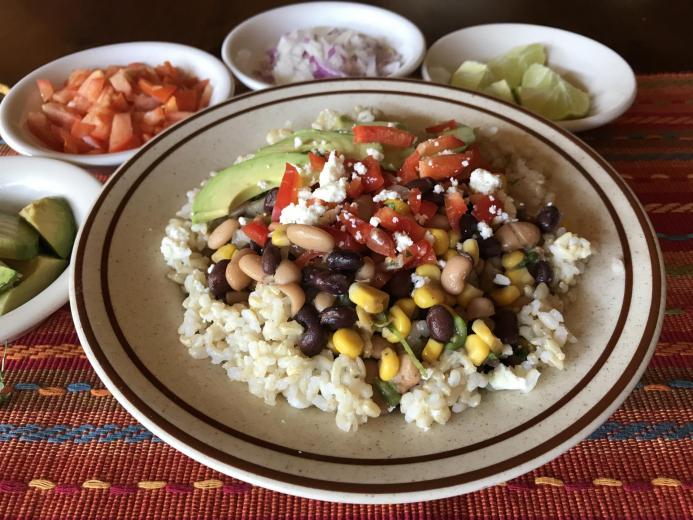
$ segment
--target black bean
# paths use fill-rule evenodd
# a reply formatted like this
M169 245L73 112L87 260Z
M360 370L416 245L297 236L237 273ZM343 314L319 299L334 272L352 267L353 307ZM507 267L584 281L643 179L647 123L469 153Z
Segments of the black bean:
M477 219L468 213L461 216L459 223L461 239L463 241L473 237L473 236L477 231L477 227L478 223Z
M218 299L224 298L226 293L231 289L226 279L225 273L229 260L221 260L213 265L212 269L207 276L207 283L210 290L214 297Z
M435 181L427 176L423 178L415 179L406 184L405 186L410 189L418 188L422 194L426 194L432 191L435 185Z
M503 343L513 345L517 344L519 340L519 330L517 317L516 313L508 309L501 309L496 312L493 319L495 324L494 327L494 333Z
M478 370L483 373L488 373L492 371L501 364L500 360L498 359L492 359L490 360L486 360L484 364L480 366Z
M426 322L430 331L430 335L434 340L445 343L451 339L455 331L454 321L452 316L448 310L442 305L436 305L429 310L426 317Z
M555 230L558 226L560 219L560 212L556 206L552 205L548 205L540 210L535 219L535 223L543 233L549 233Z
M347 293L350 285L353 281L353 273L332 272L323 270L318 270L310 278L308 284L320 290L334 295L338 295Z
M328 338L327 332L319 326L314 326L306 329L298 340L298 345L302 353L308 357L312 357L320 353L326 346Z
M483 239L478 242L480 252L480 256L485 259L493 257L500 256L503 252L500 242L494 237L492 236L488 238Z
M307 302L296 314L293 319L307 329L313 327L318 327L320 322L319 314L313 305Z
M320 321L321 325L325 326L332 330L336 330L340 328L348 328L353 326L357 320L357 315L355 310L353 307L341 305L336 305L324 309L320 314Z
M393 275L383 288L383 290L389 294L394 301L402 298L408 298L413 290L413 283L411 279L411 270L400 270Z
M545 283L549 286L553 281L553 271L548 261L544 260L540 260L535 263L528 265L528 269L534 278L537 284L540 283Z
M293 260L294 260L303 254L306 251L303 248L292 243L289 247L289 258Z
M251 240L249 244L250 249L251 249L256 253L261 256L263 252L263 250L262 246Z
M278 188L274 188L269 190L265 196L264 201L263 207L265 212L269 215L271 215L277 198Z
M308 265L304 266L301 272L302 274L302 285L309 287L314 287L315 280L321 271L318 267Z
M433 203L440 207L444 206L444 193L437 193L432 191L421 195L422 199Z
M325 260L327 267L331 270L353 272L357 271L363 264L363 258L359 253L351 251L337 250L328 254Z
M281 261L281 253L280 249L276 246L270 243L265 246L262 256L262 269L265 274L273 275L276 271L278 266Z

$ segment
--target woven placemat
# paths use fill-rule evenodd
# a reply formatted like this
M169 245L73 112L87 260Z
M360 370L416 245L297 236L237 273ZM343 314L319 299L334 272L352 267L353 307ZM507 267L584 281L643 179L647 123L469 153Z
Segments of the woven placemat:
M363 506L313 501L280 494L224 476L196 462L160 441L132 418L104 388L81 350L67 306L61 309L38 328L9 346L6 370L10 399L0 407L0 518L138 518L346 519L563 518L693 518L693 173L693 74L638 77L639 91L635 105L614 124L581 136L619 170L643 203L659 235L667 271L668 297L663 332L651 363L638 387L615 414L586 440L545 466L500 486L444 500L405 505ZM0 156L13 153L5 146L0 146Z

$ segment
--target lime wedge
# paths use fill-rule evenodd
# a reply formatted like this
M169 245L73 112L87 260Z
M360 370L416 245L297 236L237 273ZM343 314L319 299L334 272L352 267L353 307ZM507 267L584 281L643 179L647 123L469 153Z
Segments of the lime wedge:
M519 86L523 78L523 75L530 65L537 63L544 65L546 62L546 53L543 45L536 43L523 46L519 46L512 49L505 54L491 60L488 64L489 69L495 78L506 79L511 89Z
M522 85L516 91L521 105L551 120L560 120L585 116L588 112L590 107L590 99L588 94L565 80L556 72L542 65L534 64L527 69L522 80Z
M463 62L453 75L450 82L452 86L474 90L480 90L493 83L494 79L489 69L488 65L472 60L468 60Z
M489 85L483 89L483 92L490 95L500 99L511 103L515 103L515 99L512 92L507 80L503 79L495 82Z

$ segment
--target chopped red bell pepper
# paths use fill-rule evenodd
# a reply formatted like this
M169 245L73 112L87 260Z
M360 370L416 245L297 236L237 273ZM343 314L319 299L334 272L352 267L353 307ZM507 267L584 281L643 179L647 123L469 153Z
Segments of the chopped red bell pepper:
M434 203L426 200L422 200L420 209L418 214L425 216L427 220L431 218L436 214L438 210L438 206Z
M330 226L320 226L326 231L332 235L335 240L336 247L339 249L360 252L364 251L365 247L354 239L352 235L340 229Z
M344 225L348 233L350 233L358 243L364 244L373 251L384 256L394 256L396 252L394 241L390 235L384 230L377 228L362 220L350 211L346 210L341 212L338 216L339 221Z
M311 167L312 172L321 172L325 164L326 160L325 158L312 152L308 153L309 160Z
M384 206L375 213L375 217L380 220L380 225L389 231L394 232L402 232L408 234L413 241L418 241L424 238L426 230L415 221L415 219L407 215L403 215L396 212L390 207Z
M262 222L258 221L252 221L240 229L254 242L262 247L264 246L268 238L269 232L269 227Z
M286 163L285 170L277 195L274 207L272 213L272 221L278 222L282 211L285 207L292 203L296 203L298 199L298 191L301 186L301 178L296 168L289 163Z
M403 163L399 171L399 175L401 179L401 183L405 184L414 180L419 177L419 163L420 157L419 152L415 151L407 157Z
M432 246L428 241L424 239L416 242L405 251L405 262L404 267L407 268L416 267L423 264L430 263L436 264L437 258Z
M432 156L446 150L453 150L461 147L465 145L463 141L452 135L441 135L441 136L423 141L417 145L416 150L420 155L422 157Z
M419 168L421 177L430 177L437 180L442 180L457 176L468 168L469 162L465 153L443 155L423 158L419 163Z
M374 192L380 189L384 186L385 180L383 176L379 162L371 157L367 157L360 162L365 165L367 169L366 173L361 176L363 187L363 191L369 193Z
M476 194L470 195L470 202L474 205L471 213L477 220L490 224L500 211L501 213L503 209L501 201L492 195Z
M414 143L416 136L404 130L392 127L376 125L358 125L353 127L354 139L354 143L378 143L400 148L406 148Z
M459 192L455 191L455 192L445 194L445 211L451 226L454 231L459 231L459 223L461 216L467 213L467 205L464 200L463 195Z
M453 119L451 119L426 128L425 131L428 133L439 133L459 127L459 123Z
M312 260L317 257L323 256L327 253L311 250L307 250L302 253L294 262L299 269L301 269Z
M419 214L420 212L422 200L421 191L419 188L414 188L409 191L408 198L408 204L411 210L415 214Z
M361 177L358 176L353 178L348 184L346 190L349 198L354 199L360 196L364 192L363 182Z

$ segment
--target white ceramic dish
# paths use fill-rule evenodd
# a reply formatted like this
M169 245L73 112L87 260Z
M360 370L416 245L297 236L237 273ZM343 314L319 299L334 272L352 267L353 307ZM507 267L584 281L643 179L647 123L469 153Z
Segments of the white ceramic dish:
M274 86L256 77L255 73L266 56L268 49L273 48L282 35L296 29L325 26L353 29L382 40L399 52L403 59L403 65L392 77L403 77L412 74L422 61L425 51L425 41L422 33L412 22L397 14L381 8L360 3L340 2L311 2L290 5L266 11L247 20L235 27L224 40L221 52L223 60L231 69L236 77L250 89L256 90Z
M513 478L552 459L591 433L616 409L637 383L653 351L663 315L664 289L661 256L654 233L640 204L618 174L592 150L573 135L525 111L468 91L411 80L353 80L304 83L246 94L194 116L150 144L111 177L78 237L70 293L72 310L80 340L93 366L111 392L139 421L165 441L195 459L219 471L268 488L322 500L380 503L427 500L468 492ZM267 130L292 119L295 128L307 127L319 111L327 107L348 113L355 103L377 107L416 130L451 117L474 126L489 125L497 128L496 138L516 140L528 156L545 164L557 205L570 219L570 229L591 240L595 251L566 315L567 325L580 340L567 350L566 371L544 370L536 390L527 395L514 392L486 393L480 406L454 415L448 424L423 432L396 413L369 422L350 435L336 428L333 415L314 409L296 410L280 399L273 408L249 393L245 384L230 382L223 367L191 359L176 332L183 318L183 292L170 279L159 249L166 224L186 201L185 194L210 174L262 145ZM614 258L623 258L623 270L613 270Z
M90 68L135 62L142 62L152 65L158 65L166 60L194 74L201 79L209 79L213 89L210 105L214 105L231 97L234 91L233 79L229 71L220 60L205 52L195 48L179 44L163 42L134 42L97 47L71 54L53 61L34 70L13 86L0 105L0 134L9 146L23 155L51 157L79 164L97 166L117 166L136 153L136 149L121 152L95 155L69 154L54 151L47 148L30 132L26 125L26 116L29 111L40 111L41 100L36 85L36 79L48 79L55 85L62 85L71 71L77 68Z
M464 60L475 60L485 62L492 58L503 54L515 46L533 43L541 43L546 45L549 65L575 83L588 91L591 97L591 106L589 114L583 118L557 122L558 125L570 131L579 132L607 124L621 115L633 103L636 92L636 81L632 69L617 53L597 41L575 33L555 28L526 24L503 23L474 26L462 29L446 35L434 43L428 51L422 67L422 74L425 80L439 83L448 84L452 74Z
M69 203L78 225L83 223L92 204L101 190L101 184L87 172L76 166L52 159L19 157L1 157L0 162L0 209L11 212L17 211L27 204L36 199L47 196L63 196ZM52 284L27 303L0 317L0 343L14 339L38 324L68 301L69 266Z

